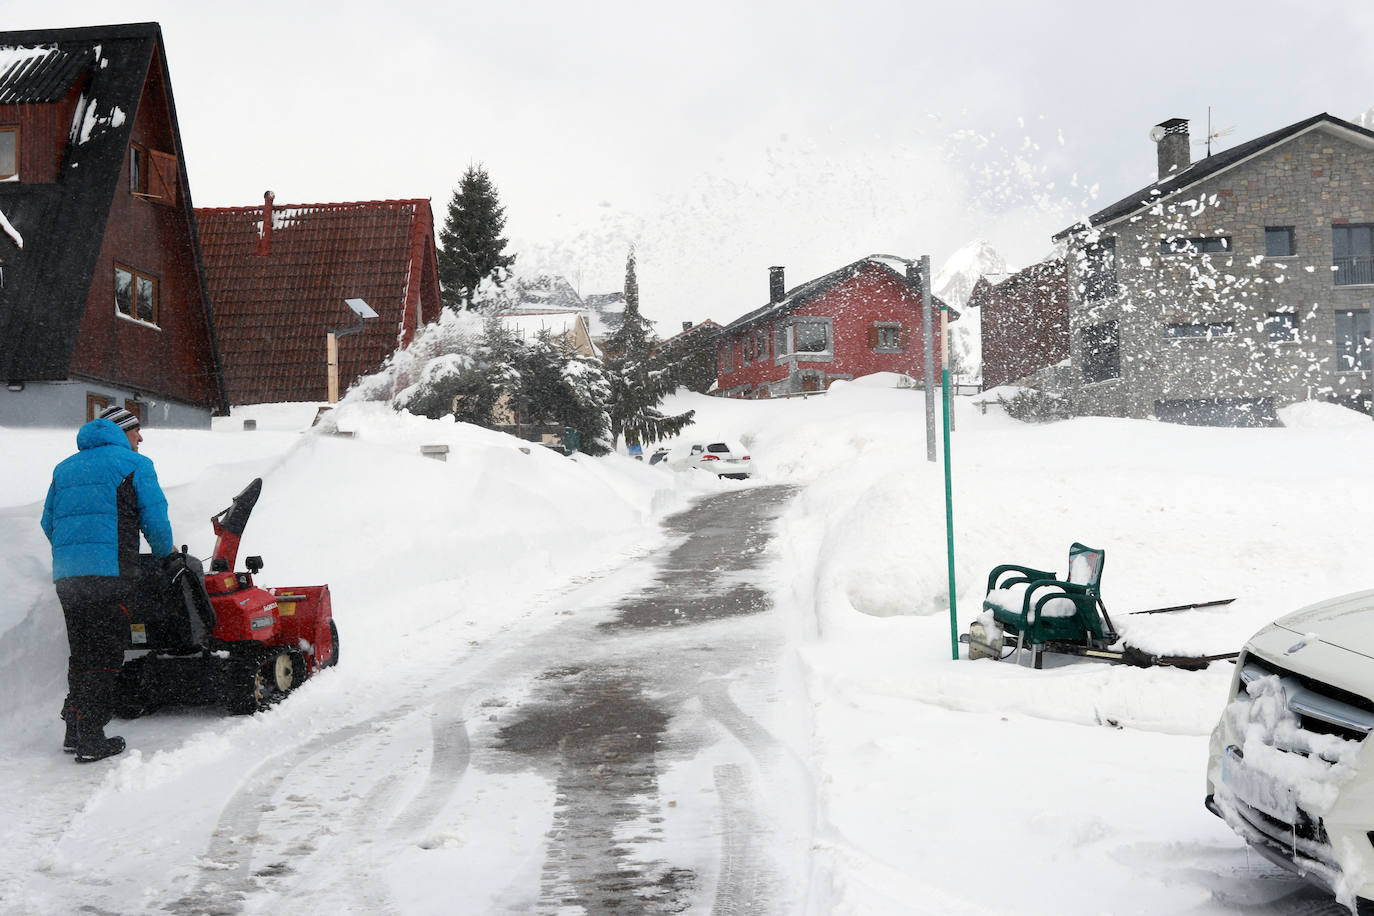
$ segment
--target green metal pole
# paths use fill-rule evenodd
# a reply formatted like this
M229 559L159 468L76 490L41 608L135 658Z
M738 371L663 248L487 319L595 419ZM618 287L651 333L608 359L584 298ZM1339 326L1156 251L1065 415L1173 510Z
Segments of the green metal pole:
M953 661L959 659L954 552L951 458L951 422L950 379L947 363L942 368L942 383L944 442L944 463L947 539L949 604L950 610L951 644Z

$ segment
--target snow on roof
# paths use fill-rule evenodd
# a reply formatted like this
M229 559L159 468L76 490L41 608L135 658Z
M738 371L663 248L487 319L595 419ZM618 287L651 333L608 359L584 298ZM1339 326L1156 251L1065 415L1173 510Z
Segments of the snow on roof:
M864 259L888 268L901 276L905 276L907 267L918 262L914 259L908 259L890 255L878 254L873 254Z
M23 249L24 245L22 236L13 226L3 212L0 212L0 229L14 241L18 248Z
M4 73L17 64L25 64L32 60L45 57L58 51L56 45L51 43L33 46L0 46L0 74Z

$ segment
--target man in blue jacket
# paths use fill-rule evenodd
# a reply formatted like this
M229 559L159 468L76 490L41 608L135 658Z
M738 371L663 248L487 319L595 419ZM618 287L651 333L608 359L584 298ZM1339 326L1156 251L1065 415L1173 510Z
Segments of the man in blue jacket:
M53 577L66 621L69 644L69 693L61 716L66 722L65 751L75 753L77 762L89 762L123 752L124 738L106 736L103 730L112 717L116 679L123 663L129 620L126 608L139 576L139 531L143 532L155 556L165 556L175 550L166 503L151 460L137 452L142 437L137 416L122 408L112 406L81 427L77 435L78 452L55 466L43 513L41 525L52 545Z

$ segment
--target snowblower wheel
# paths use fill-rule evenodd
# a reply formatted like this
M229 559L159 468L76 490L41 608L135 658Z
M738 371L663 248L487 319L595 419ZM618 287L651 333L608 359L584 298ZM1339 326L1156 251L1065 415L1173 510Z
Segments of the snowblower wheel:
M286 695L298 682L296 673L299 667L295 662L290 652L272 649L255 652L245 657L237 673L226 686L225 703L230 712L236 714L251 714L263 710Z
M339 639L337 627L333 619L331 619L329 625L330 637L332 649L330 656L320 664L320 668L331 667L337 665L339 657Z

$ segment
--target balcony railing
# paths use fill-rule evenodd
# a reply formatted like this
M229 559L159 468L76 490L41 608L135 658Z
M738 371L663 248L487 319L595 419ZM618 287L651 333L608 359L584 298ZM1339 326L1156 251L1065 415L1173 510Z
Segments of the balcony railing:
M1374 284L1374 257L1365 256L1333 257L1334 275L1334 285L1359 285Z

